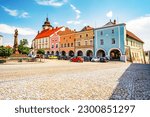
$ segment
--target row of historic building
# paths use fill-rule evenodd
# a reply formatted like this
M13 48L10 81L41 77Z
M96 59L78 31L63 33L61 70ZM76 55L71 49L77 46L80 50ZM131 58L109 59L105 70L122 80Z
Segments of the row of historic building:
M126 25L125 23L121 23L117 24L115 19L112 23L111 19L108 23L101 27L97 28L93 28L89 26L85 26L81 31L72 30L66 27L52 27L47 17L45 22L44 22L42 31L39 32L33 40L32 44L34 52L36 53L38 49L44 49L46 54L56 55L69 56L83 56L98 57L102 57L106 56L112 60L117 60L126 61L126 60L134 62L144 63L144 55L143 46L144 42L139 38L131 32L126 29Z

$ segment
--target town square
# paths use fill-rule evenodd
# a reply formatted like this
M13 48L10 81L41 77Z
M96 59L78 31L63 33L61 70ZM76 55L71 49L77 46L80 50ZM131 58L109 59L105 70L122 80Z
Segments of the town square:
M74 0L32 0L32 2L27 1L22 5L19 0L15 0L17 3L13 3L9 0L7 4L4 0L1 0L0 7L1 18L0 19L0 100L150 100L150 36L149 32L150 20L149 12L145 10L137 15L136 10L131 11L135 14L133 17L127 9L121 7L122 3L118 0L115 9L110 10L111 6L109 0L103 1L96 0L93 2L89 0L83 1L79 4L75 4ZM108 4L107 8L104 10L100 8L101 1L104 4ZM118 6L125 13L126 17L117 11ZM91 7L91 9L83 8L84 4ZM99 10L96 13L95 7ZM135 1L129 5L134 5ZM35 6L32 11L32 5ZM71 15L72 11L75 15ZM39 13L34 11L35 10L39 11ZM138 11L142 10L137 8Z

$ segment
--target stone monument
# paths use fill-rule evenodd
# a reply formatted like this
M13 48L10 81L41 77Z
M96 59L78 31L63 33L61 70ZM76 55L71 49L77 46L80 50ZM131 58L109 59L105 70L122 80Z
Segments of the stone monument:
M18 47L18 30L17 29L15 30L14 39L13 52L15 54L19 54Z

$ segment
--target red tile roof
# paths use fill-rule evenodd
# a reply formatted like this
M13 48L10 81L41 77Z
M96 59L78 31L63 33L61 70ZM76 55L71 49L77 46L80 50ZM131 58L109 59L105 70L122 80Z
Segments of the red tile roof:
M37 35L35 38L36 39L38 39L51 36L53 34L62 28L63 27L60 27L56 28L43 30L38 34Z
M9 45L7 45L6 48L13 48Z
M126 33L127 37L129 37L133 39L142 43L144 43L141 39L131 32L127 30L126 29Z

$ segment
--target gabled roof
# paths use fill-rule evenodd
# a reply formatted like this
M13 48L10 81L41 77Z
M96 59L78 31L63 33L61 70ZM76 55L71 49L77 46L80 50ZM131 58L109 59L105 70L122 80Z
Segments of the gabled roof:
M126 29L126 33L127 37L129 37L133 39L142 43L144 43L141 39L131 32L127 30Z
M103 26L104 27L112 26L117 25L115 23L110 20L110 21Z
M85 26L81 31L86 31L94 29L93 28L89 26Z
M51 36L53 34L61 29L63 27L59 27L57 28L47 29L43 30L39 33L37 35L35 38L36 39L38 39Z
M115 19L113 23L111 20L103 26L98 28L94 28L94 30L107 28L116 26L125 25L127 24L123 23L117 23Z

